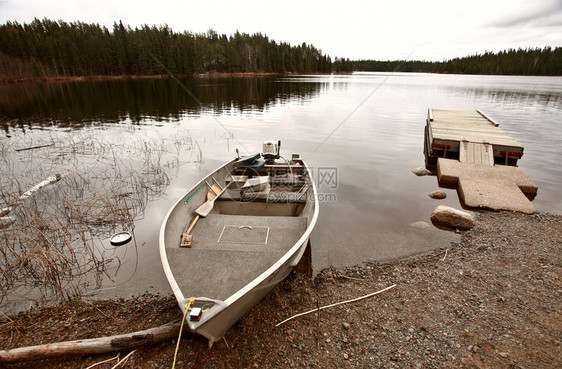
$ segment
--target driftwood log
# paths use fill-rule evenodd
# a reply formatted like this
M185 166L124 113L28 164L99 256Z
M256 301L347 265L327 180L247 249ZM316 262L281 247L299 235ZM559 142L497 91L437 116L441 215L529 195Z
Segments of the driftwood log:
M5 350L0 351L0 364L37 360L63 356L107 353L112 352L133 350L142 346L154 344L172 339L178 336L181 324L181 319L158 327L132 333L99 338L79 340L56 343Z
M62 179L63 175L57 174L48 177L25 192L17 199L15 203L5 208L0 209L0 217L3 217L8 214L16 207L25 200L33 195L42 188L46 186L57 182Z

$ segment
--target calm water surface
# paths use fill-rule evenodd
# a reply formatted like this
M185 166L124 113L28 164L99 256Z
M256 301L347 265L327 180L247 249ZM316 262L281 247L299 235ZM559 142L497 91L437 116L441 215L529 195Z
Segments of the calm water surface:
M197 160L167 168L170 183L162 192L150 199L135 223L136 246L126 246L121 249L122 265L113 281L106 280L97 297L127 296L147 291L168 293L169 289L160 266L158 250L158 231L164 215L176 199L205 175L233 156L237 147L243 153L260 152L262 140L282 140L281 154L287 157L298 152L314 170L320 193L320 217L312 238L314 271L333 265L338 267L405 256L448 245L459 238L456 234L432 228L422 230L409 225L417 221L429 222L429 215L438 204L459 207L456 191L447 189L448 198L441 201L432 200L426 195L438 188L436 177L416 177L410 170L424 165L423 150L423 131L427 109L482 110L501 124L503 128L526 148L519 165L540 188L534 204L538 210L562 214L562 166L558 163L562 157L562 78L407 74L357 73L352 75L300 76L283 78L195 79L183 81L200 102L195 101L172 80L99 81L63 84L10 85L0 90L0 112L13 122L4 126L6 141L23 135L40 134L66 129L98 132L99 136L119 136L125 127L139 137L171 137L185 131L197 148Z

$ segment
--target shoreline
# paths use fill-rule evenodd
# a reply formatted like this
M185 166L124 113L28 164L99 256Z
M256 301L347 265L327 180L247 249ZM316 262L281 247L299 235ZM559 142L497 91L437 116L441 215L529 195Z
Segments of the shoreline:
M342 269L326 268L314 279L293 273L228 331L223 341L218 341L210 351L203 337L187 335L181 339L177 367L307 367L311 368L340 367L449 368L453 367L546 368L559 366L562 335L562 308L559 303L562 292L562 265L559 258L562 245L562 215L539 213L533 215L505 212L478 212L476 218L476 228L462 233L460 242L451 244L448 248L389 262L372 262ZM0 315L0 349L119 334L154 327L182 317L173 297L146 294L135 298L93 302L71 301L55 307L34 309L14 316ZM173 357L175 342L167 342L137 349L126 364L136 368L170 367ZM396 283L396 288L375 297L300 317L278 327L274 325L294 314L321 306L361 296L386 287ZM46 368L84 367L115 356L107 354L43 360L39 365ZM9 367L23 368L30 364L20 363Z
M27 83L34 82L65 82L88 81L134 80L141 79L162 79L173 78L166 74L157 74L155 75L97 75L75 76L50 76L15 78L0 78L0 85L5 84ZM179 74L174 76L179 78L192 77L197 79L210 78L239 78L262 77L305 75L329 75L333 74L340 75L346 75L356 73L391 73L388 71L365 71L357 70L350 72L337 72L325 73L313 72L309 73L289 72L282 73L272 72L209 72L189 74ZM401 72L402 73L449 75L477 76L534 77L562 77L561 75L536 75L514 74L481 74L459 73L412 71Z
M155 79L163 79L172 78L167 74L159 74L155 75L97 75L75 76L49 76L17 78L0 78L0 84L22 83L29 82L57 82L90 81L117 80ZM235 78L260 77L275 76L294 75L299 73L293 72L284 73L264 72L205 72L207 73L181 74L174 76L181 78L187 77L200 78L224 78L228 77Z

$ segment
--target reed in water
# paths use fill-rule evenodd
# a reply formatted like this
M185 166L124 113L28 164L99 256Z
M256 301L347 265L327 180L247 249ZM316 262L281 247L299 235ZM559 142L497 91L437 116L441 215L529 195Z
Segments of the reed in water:
M168 171L183 164L182 159L194 154L201 160L188 131L180 132L171 137L158 135L139 135L134 127L124 126L119 135L109 135L97 128L84 128L72 131L50 130L12 130L11 137L0 138L0 206L2 210L0 228L0 301L25 298L34 301L69 299L80 297L85 291L99 288L105 278L114 279L122 261L115 248L109 246L108 237L115 232L123 230L134 231L134 220L142 217L147 202L160 195L169 183Z

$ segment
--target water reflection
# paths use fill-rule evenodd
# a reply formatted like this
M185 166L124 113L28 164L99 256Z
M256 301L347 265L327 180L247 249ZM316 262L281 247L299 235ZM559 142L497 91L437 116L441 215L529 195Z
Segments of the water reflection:
M537 107L553 109L562 109L562 95L542 92L517 91L502 89L478 88L454 87L456 88L451 88L452 91L459 92L478 99L487 100L492 103L508 105L516 105L519 107Z
M115 146L108 137L122 141L127 133L129 145L136 143L142 147L152 139L163 154L160 167L170 177L170 183L162 192L162 196L147 202L142 216L135 218L135 236L138 243L138 265L125 257L115 284L105 281L109 297L141 293L150 285L155 291L169 292L158 258L158 232L162 218L176 199L204 176L234 155L234 149L245 145L250 151L259 150L262 141L270 139L283 140L282 154L299 153L314 170L329 169L337 171L337 188L319 186L320 195L335 195L336 201L325 201L320 204L320 217L312 237L314 271L332 265L341 266L405 256L438 247L448 247L458 236L432 228L420 229L409 226L414 222L429 221L429 215L438 204L459 207L456 190L446 190L448 199L436 201L426 195L439 188L435 177L416 177L410 170L423 165L423 131L427 108L470 110L480 109L502 124L502 128L524 145L526 151L519 165L540 188L534 203L537 209L557 213L562 212L562 168L558 163L562 154L562 132L559 128L562 108L562 78L553 78L403 74L367 73L351 75L238 78L209 78L183 80L186 86L201 102L201 106L172 80L91 81L87 82L18 84L3 86L0 90L0 115L11 138L0 137L15 147L34 146L62 135L91 131L92 139ZM33 122L52 121L61 127L100 126L76 129L35 130L21 134ZM115 156L133 161L142 160L142 155L125 147ZM191 147L195 148L188 153L179 151ZM84 166L83 173L90 173L90 167Z
M189 93L178 83L171 79L144 79L19 83L0 86L0 122L6 130L10 126L26 126L30 120L36 123L54 123L62 127L77 127L85 125L122 122L125 118L138 123L145 120L164 121L176 121L185 115L199 115L203 110L219 114L227 114L231 112L262 112L272 104L289 100L294 101L310 99L319 94L323 83L274 83L278 80L273 77L245 78L229 78L207 77L205 78L188 78L181 81ZM190 94L194 95L196 100Z

